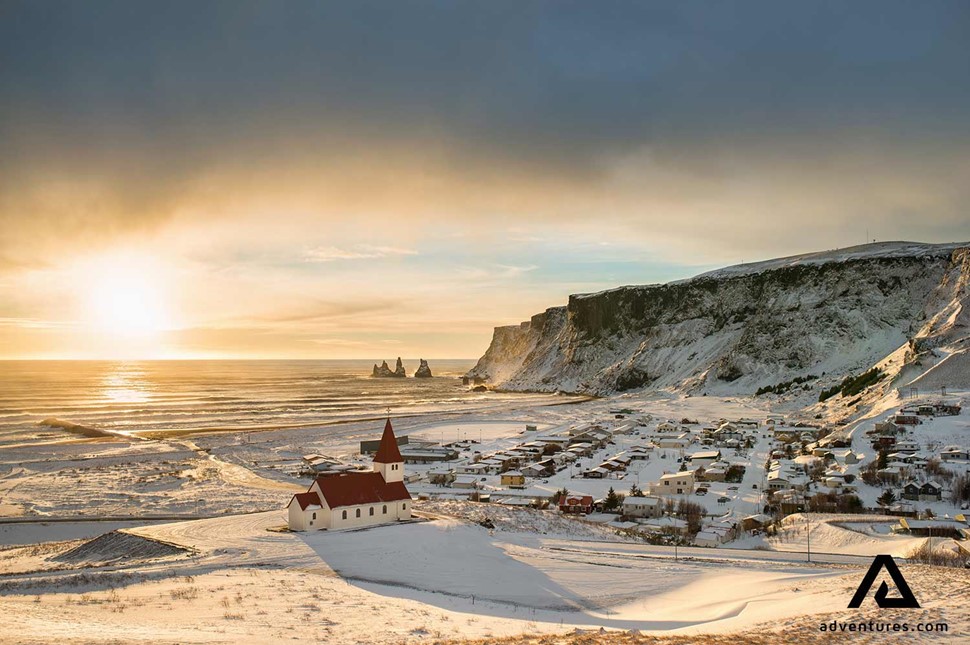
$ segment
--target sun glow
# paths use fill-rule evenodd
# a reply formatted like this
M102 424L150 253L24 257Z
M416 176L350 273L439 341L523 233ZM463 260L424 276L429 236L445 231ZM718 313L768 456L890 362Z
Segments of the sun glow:
M165 283L159 265L150 259L139 256L125 254L99 258L91 263L80 272L82 283L80 291L83 295L83 313L85 321L93 331L128 338L148 338L170 328L172 323L166 295Z

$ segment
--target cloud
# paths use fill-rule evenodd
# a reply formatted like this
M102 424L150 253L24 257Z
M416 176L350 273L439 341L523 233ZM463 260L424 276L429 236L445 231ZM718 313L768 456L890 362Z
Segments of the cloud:
M514 266L510 265L497 264L486 267L465 267L459 270L459 273L462 278L468 280L484 280L511 279L519 277L538 268L537 265Z
M331 246L314 248L307 251L304 257L307 262L331 262L341 260L354 260L383 258L391 256L413 256L419 254L415 250L383 246L359 245L349 250Z
M307 341L319 345L331 347L350 348L361 348L373 346L376 344L389 345L402 345L402 341L395 339L388 339L366 340L339 338L325 338L321 339L313 338Z

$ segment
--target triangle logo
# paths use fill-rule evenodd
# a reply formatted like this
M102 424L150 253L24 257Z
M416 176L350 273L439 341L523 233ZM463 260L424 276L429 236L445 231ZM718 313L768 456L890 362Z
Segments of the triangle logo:
M887 582L882 582L874 595L875 601L880 608L920 608L919 604L901 573L892 556L888 555L877 555L871 565L849 604L847 608L858 608L868 593L880 571L885 568L898 590L900 597L887 598L888 590Z

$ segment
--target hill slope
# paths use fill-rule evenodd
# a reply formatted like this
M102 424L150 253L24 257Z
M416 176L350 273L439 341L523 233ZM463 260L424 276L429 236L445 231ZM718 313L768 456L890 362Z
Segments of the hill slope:
M967 334L965 303L970 276L970 243L937 245L897 242L867 245L834 252L810 254L727 268L664 285L628 286L592 294L573 295L566 306L552 308L519 325L496 328L491 345L468 375L485 377L491 386L507 390L606 393L650 386L681 391L720 394L753 393L757 388L813 374L828 382L842 375L860 372L907 345L906 366L920 365L908 378L917 378L924 368L946 357L946 346L958 350Z

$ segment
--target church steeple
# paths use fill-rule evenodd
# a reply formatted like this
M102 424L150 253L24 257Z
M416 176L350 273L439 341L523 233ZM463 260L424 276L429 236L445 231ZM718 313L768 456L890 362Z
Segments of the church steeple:
M380 472L385 482L403 482L403 461L389 417L386 422L384 430L378 450L374 458L373 467L374 472Z

